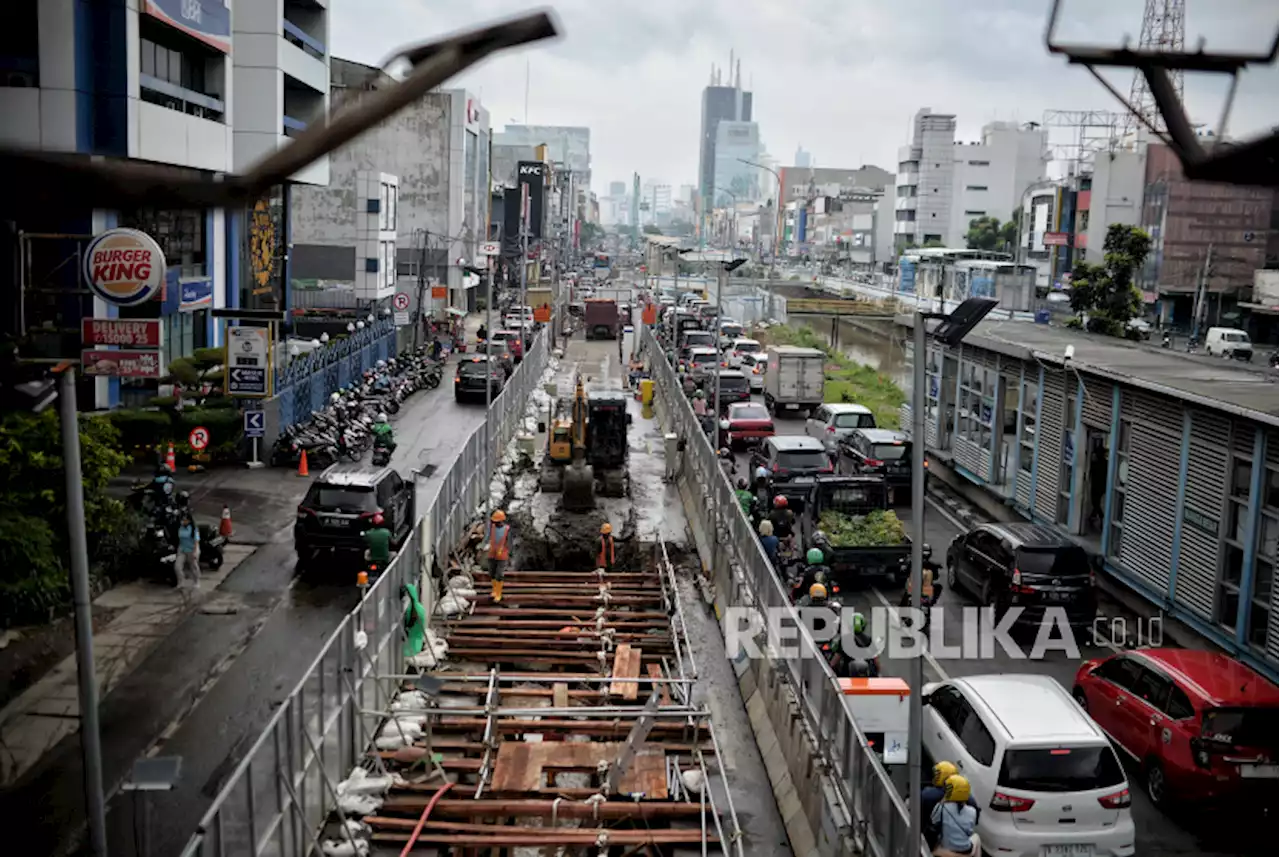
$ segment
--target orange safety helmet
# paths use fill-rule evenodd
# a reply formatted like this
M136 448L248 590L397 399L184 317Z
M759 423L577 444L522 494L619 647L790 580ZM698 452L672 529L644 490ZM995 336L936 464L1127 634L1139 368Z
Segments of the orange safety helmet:
M600 532L603 535L610 535L612 532L612 527L610 522L606 522L601 525Z
M504 511L500 509L492 511L491 520L496 523L503 523L506 519L506 515Z

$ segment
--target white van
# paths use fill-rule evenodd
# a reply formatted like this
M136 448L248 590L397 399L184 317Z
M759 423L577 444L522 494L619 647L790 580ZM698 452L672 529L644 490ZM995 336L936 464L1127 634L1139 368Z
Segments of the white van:
M957 678L924 687L923 749L928 762L951 761L970 782L973 798L981 808L977 829L985 853L1020 855L1134 855L1136 834L1130 810L1130 791L1125 772L1106 734L1053 677L1035 674L991 674Z
M1222 327L1212 327L1207 331L1205 341L1205 352L1210 355L1242 360L1246 362L1251 361L1253 354L1252 344L1247 333L1238 329Z

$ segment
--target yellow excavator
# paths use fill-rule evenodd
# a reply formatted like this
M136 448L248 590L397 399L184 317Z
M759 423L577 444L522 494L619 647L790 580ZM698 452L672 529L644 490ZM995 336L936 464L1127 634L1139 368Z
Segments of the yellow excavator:
M626 398L622 392L599 391L588 395L580 375L576 380L574 395L570 401L558 400L551 405L547 425L547 447L540 475L540 489L545 493L563 493L562 504L565 511L586 511L595 508L596 478L601 480L600 492L603 496L624 497L627 487L626 457L627 453L627 426L631 420L626 411Z

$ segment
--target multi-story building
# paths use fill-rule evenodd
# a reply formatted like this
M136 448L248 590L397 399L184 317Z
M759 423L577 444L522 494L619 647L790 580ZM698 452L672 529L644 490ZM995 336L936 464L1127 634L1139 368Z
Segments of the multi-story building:
M573 171L583 186L589 186L591 179L590 129L586 127L507 124L502 131L495 132L493 141L496 145L532 148L541 145L546 145L549 160Z
M626 195L627 186L625 182L619 181L610 182L608 196L613 197L618 197Z
M952 151L956 126L955 116L951 114L935 114L927 107L916 113L912 144L899 149L898 173L895 181L896 207L894 233L896 247L939 242L945 244L949 236L954 188L954 163Z
M793 160L794 166L798 168L809 168L813 166L812 159L812 155L801 146L798 146Z
M761 198L760 169L750 164L757 161L761 150L758 125L754 122L746 121L721 120L717 123L714 159L713 185L711 199L714 208L754 202Z
M872 165L865 165L856 169L836 168L823 168L798 165L780 168L779 173L782 178L784 203L810 200L824 196L839 199L851 199L863 197L867 190L879 190L892 185L894 181L894 175L888 171Z
M670 185L648 180L642 186L642 205L647 205L647 209L642 209L642 223L660 225L669 221L672 207L672 189Z
M79 0L42 0L12 4L5 17L6 49L0 63L0 142L39 150L142 160L208 176L242 169L286 143L294 127L326 112L328 95L328 3L297 0L140 0L128 3L86 3ZM33 209L9 194L0 203L0 220L9 226L0 236L0 263L21 275L9 281L7 332L51 331L28 337L37 356L68 357L80 353L80 318L155 318L162 321L162 363L220 343L221 331L210 310L238 306L288 309L288 188L278 187L241 209L93 210L70 197L59 210ZM157 239L167 259L166 285L162 299L120 308L85 293L76 261L92 236L116 225L138 228ZM80 400L85 407L108 407L154 393L155 379L98 378L81 381ZM325 182L328 166L324 158L294 176L296 182Z
M979 217L990 216L1006 222L1021 204L1024 192L1029 186L1045 177L1049 160L1046 131L1035 125L1022 126L1006 122L992 122L982 128L980 142L957 143L953 150L953 180L954 184L951 229L947 240L958 243L963 241L971 221Z
M1190 324L1197 288L1203 278L1207 302L1201 319L1209 324L1234 324L1242 319L1238 304L1250 301L1255 271L1274 265L1276 189L1187 181L1175 155L1164 144L1150 143L1147 150L1145 195L1141 223L1152 239L1152 250L1138 283L1151 300L1158 300L1162 318L1178 325Z
M292 269L297 304L327 306L386 306L401 277L416 285L420 271L430 281L449 288L447 301L428 297L412 286L405 289L428 310L451 306L464 309L475 306L477 278L465 274L464 265L475 264L479 244L487 238L490 133L488 113L475 96L463 90L434 90L331 155L328 186L293 188ZM334 102L339 105L392 82L381 70L341 59L333 59ZM379 237L363 234L362 223L371 207L383 213Z
M729 74L722 78L721 71L713 68L710 83L702 92L698 191L701 199L714 203L713 190L718 184L717 173L720 169L720 158L717 151L720 142L719 125L723 122L751 123L752 117L752 94L742 90L740 83L740 61L735 69L731 58ZM704 216L710 208L704 204Z

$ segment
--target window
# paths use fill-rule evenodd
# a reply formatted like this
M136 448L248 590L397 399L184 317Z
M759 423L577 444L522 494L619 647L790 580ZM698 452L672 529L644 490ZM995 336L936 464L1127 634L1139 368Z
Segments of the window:
M1255 542L1254 574L1248 620L1247 639L1252 646L1265 650L1272 600L1272 589L1276 583L1277 553L1277 542L1280 537L1280 525L1278 521L1277 490L1280 485L1280 474L1268 463L1263 479L1263 492Z
M381 269L383 273L383 285L389 287L394 287L396 278L395 257L395 242L382 242L382 264Z
M995 743L991 734L985 725L976 714L970 713L963 725L958 737L974 760L986 767L990 766L994 760L995 750Z
M1175 685L1171 687L1168 701L1164 708L1165 713L1172 719L1179 720L1195 717L1195 710L1186 693Z
M838 428L876 428L874 415L870 414L852 413L842 413L835 416L833 425Z
M967 217L973 217L973 218L986 216L987 212L983 210L966 210L963 214Z
M968 166L982 167L989 166L991 162L984 160L970 160L967 162Z
M1133 660L1123 657L1118 657L1105 662L1096 669L1095 674L1099 677L1127 690L1134 687L1143 668Z
M988 191L988 186L982 185L969 185L964 189L971 192L983 192Z
M1075 449L1075 431L1078 402L1076 393L1072 393L1067 397L1062 434L1062 448L1065 452L1060 458L1059 496L1058 500L1056 522L1061 525L1066 525L1069 519L1073 478L1073 466L1077 457L1082 453Z
M385 185L387 193L388 207L388 217L386 230L395 232L397 229L398 187L393 185Z
M1225 519L1227 525L1223 538L1216 610L1218 624L1235 631L1237 625L1246 553L1249 549L1248 538L1254 462L1251 458L1234 452L1230 459L1228 494ZM1274 576L1274 560L1269 564L1259 554L1256 564L1256 572L1268 567L1264 575L1269 579L1262 581L1255 576L1255 581L1263 583L1269 599L1271 580ZM1270 605L1264 605L1262 610L1263 626L1260 630L1263 643L1265 643L1265 619ZM1275 548L1274 543L1267 548L1273 558ZM1260 531L1266 527L1258 526Z
M996 371L962 359L960 367L960 389L957 413L957 435L984 448L989 448L992 439L994 412L994 391L998 375Z
M1142 669L1132 690L1133 694L1155 708L1162 710L1166 704L1171 685L1169 679L1149 669Z
M1119 428L1119 435L1116 453L1115 477L1112 489L1110 527L1108 551L1111 556L1119 556L1123 530L1123 520L1128 468L1128 455L1133 424L1128 420L1122 418Z
M997 785L1016 790L1059 793L1089 791L1123 785L1125 776L1117 757L1109 744L1097 746L1045 749L1010 749L1004 755Z
M971 710L969 704L955 688L950 686L944 686L937 689L928 697L927 702L958 736Z
M119 219L119 226L138 229L153 236L164 252L167 265L172 269L177 269L181 279L194 279L206 276L206 256L205 237L206 213L201 210L166 210L145 209L129 212L122 212Z
M186 55L179 51L158 44L142 37L139 42L141 72L154 78L201 94L208 94L206 83L206 61L203 57Z

